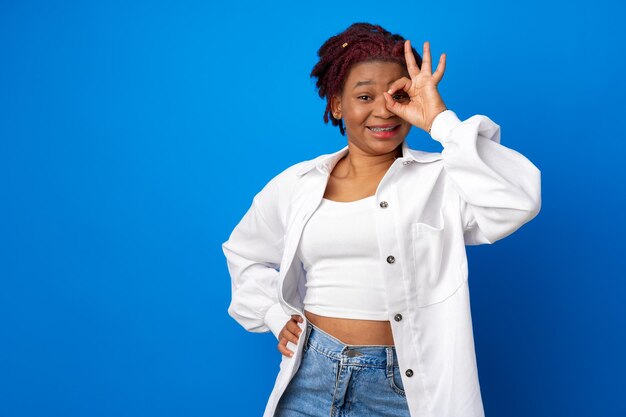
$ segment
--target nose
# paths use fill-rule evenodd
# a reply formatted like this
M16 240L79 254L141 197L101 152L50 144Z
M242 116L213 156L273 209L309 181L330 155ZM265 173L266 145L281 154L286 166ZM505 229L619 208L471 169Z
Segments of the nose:
M393 117L396 115L394 113L389 110L386 106L386 104L384 96L380 95L376 100L374 104L374 106L373 115L378 117L387 119L388 118Z

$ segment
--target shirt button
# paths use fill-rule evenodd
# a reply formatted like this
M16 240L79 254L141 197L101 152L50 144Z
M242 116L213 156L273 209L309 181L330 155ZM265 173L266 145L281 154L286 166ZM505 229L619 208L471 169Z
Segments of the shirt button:
M402 315L398 313L398 315L397 313L394 317L394 320L398 322L402 320Z
M405 373L407 377L409 377L413 376L413 371L411 369L407 369Z
M381 203L380 201L380 206L381 208L385 208L388 207L388 203L386 201L382 201Z
M395 262L395 257L390 255L390 256L387 257L387 261L390 265L391 264Z

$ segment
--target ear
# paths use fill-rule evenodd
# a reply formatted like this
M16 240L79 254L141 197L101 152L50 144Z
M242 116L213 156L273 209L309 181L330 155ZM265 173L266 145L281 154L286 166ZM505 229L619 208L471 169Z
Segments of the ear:
M331 97L331 111L333 115L334 118L338 120L342 118L341 105L341 97L336 95L335 95Z

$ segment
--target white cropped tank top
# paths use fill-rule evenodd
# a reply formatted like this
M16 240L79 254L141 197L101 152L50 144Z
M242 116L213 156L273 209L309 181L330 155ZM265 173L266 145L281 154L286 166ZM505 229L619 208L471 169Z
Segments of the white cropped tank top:
M306 310L319 315L331 317L373 320L388 320L386 293L382 275L379 250L375 230L374 209L375 211L375 195L351 202L338 202L324 198L305 226L296 254L302 262L306 275L306 293L303 302Z

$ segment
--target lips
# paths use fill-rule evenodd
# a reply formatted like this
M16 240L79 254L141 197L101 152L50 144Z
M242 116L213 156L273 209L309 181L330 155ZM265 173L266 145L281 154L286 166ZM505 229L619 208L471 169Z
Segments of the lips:
M384 128L393 127L398 125L399 124L395 124L391 123L392 124L387 124L375 125L367 126L367 127Z
M381 139L387 139L395 137L398 135L400 129L400 125L396 125L394 126L396 127L392 127L388 130L374 130L370 127L368 125L368 129L371 135L376 138Z
M400 126L399 124L393 125L395 124L386 124L386 125L366 126L369 130L378 132L385 131L395 131ZM386 129L384 130L378 130L380 129Z

